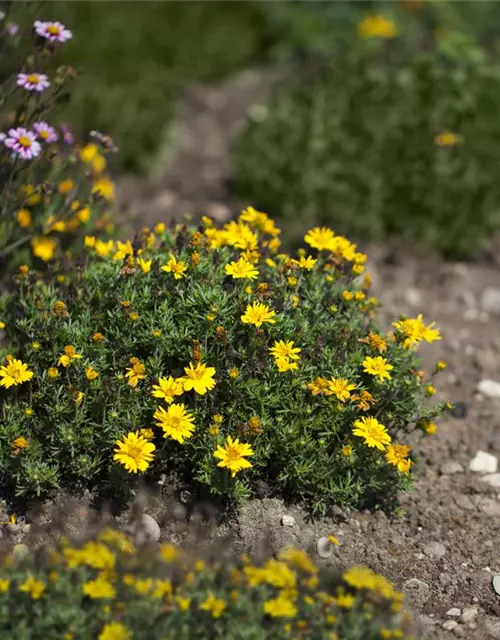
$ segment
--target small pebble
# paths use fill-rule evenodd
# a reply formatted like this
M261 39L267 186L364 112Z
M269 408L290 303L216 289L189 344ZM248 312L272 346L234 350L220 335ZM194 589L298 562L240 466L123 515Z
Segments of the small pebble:
M6 525L6 529L11 535L15 535L19 533L21 529L20 525L12 523L10 523Z
M136 525L136 538L137 544L143 544L147 542L151 542L155 543L159 541L161 534L161 530L159 525L154 518L149 515L144 513Z
M491 379L482 379L479 384L477 388L478 392L487 397L494 398L500 398L500 383Z
M500 516L500 503L494 499L485 497L482 498L478 504L479 510L489 516Z
M293 527L295 524L295 519L293 516L289 515L283 515L281 519L281 522L283 526Z
M484 311L493 315L500 315L500 288L487 287L484 291L481 298L481 305Z
M498 465L497 457L493 455L484 451L478 451L475 456L471 461L468 468L472 471L482 473L496 473Z
M317 542L317 549L318 555L322 558L328 558L332 555L333 551L333 546L330 542L327 537L321 537Z
M443 626L443 629L450 631L454 629L454 628L458 626L458 622L455 620L447 620L447 621L443 623L442 628Z
M500 488L500 473L492 473L481 478L482 481L487 483L496 488Z
M426 555L430 557L441 558L446 554L446 547L442 543L438 542L430 542L425 546L423 550Z
M454 607L452 608L446 612L446 615L452 617L459 617L461 614L461 610L458 608Z
M500 619L496 617L491 617L487 616L484 621L484 626L489 638L492 638L496 640L500 640Z
M441 473L444 475L451 475L464 472L464 467L460 463L453 461L448 461L441 466Z
M464 608L464 609L460 618L463 623L469 623L473 622L478 615L479 612L477 607L471 606Z
M468 408L466 402L457 402L453 404L452 408L449 413L455 418L459 419L463 419L467 416L468 412Z
M430 586L426 583L416 578L411 578L404 583L402 590L406 595L410 604L417 608L421 608L428 600L431 594Z

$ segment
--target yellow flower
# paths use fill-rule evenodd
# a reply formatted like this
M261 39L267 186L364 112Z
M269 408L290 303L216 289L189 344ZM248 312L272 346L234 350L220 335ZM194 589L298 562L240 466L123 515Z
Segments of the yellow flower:
M158 381L158 385L153 385L152 396L163 399L168 403L171 404L176 396L180 396L184 392L184 388L182 382L171 377L167 378L160 378Z
M43 594L45 590L45 584L41 581L37 580L31 575L20 585L19 590L29 594L31 598L35 600L40 599Z
M264 612L271 617L276 618L284 617L287 618L294 618L297 614L297 609L293 603L288 599L282 596L278 596L277 598L264 602Z
M405 318L392 324L400 334L404 337L403 346L406 348L410 348L422 341L429 343L442 339L441 338L439 330L433 328L435 324L434 322L427 326L424 324L422 314L419 314L417 318Z
M17 220L20 227L25 228L29 227L31 225L32 219L31 213L29 210L25 209L20 209L17 214Z
M187 265L182 261L178 261L173 254L170 254L170 258L167 264L160 269L168 273L172 273L177 280L185 277L185 273L187 269Z
M143 472L147 469L154 456L155 445L142 436L134 432L130 432L120 441L116 441L116 445L114 459L125 467L128 472L135 473L139 471Z
M362 390L359 395L357 394L351 396L351 400L356 402L358 407L359 408L365 411L369 410L372 404L375 404L376 402L373 396L367 390Z
M85 224L89 221L90 217L91 211L89 207L84 207L77 212L77 218L80 223Z
M99 154L99 150L96 144L91 143L84 146L80 151L80 157L83 162L87 164L91 165L95 157Z
M239 377L239 370L236 368L231 368L228 373L229 373L229 376L233 379L235 379Z
M153 260L146 260L139 258L135 261L141 269L145 274L149 273L151 270Z
M364 368L363 371L378 378L381 382L386 378L391 380L391 376L388 372L394 368L394 367L388 363L386 359L380 356L374 357L367 357L364 359L362 364Z
M185 391L193 390L198 394L203 395L215 387L216 382L213 378L216 372L215 368L206 366L206 365L199 362L195 365L191 362L184 370L186 375L180 379Z
M64 354L59 357L58 365L62 365L66 368L71 364L73 360L82 358L82 355L77 353L75 347L72 345L68 345L64 347Z
M97 332L92 335L92 340L95 344L99 344L103 342L104 340L104 336L102 333L98 332Z
M279 372L285 372L294 370L298 370L298 363L291 361L287 358L276 358L275 363L277 367Z
M167 411L162 407L158 407L153 417L157 420L157 425L163 429L165 438L170 437L183 445L184 440L192 437L194 429L194 418L192 413L186 410L184 404L173 404L168 407Z
M237 262L234 261L229 264L225 265L225 270L226 274L231 276L235 279L247 278L250 279L256 279L258 276L258 271L251 262L249 262L242 257L241 256Z
M19 437L18 437L12 442L12 446L19 449L23 449L28 448L29 444L27 439L21 436Z
M328 534L327 538L331 545L338 546L340 546L340 544L337 538L332 534Z
M426 386L425 391L425 395L429 397L434 395L436 391L434 386L430 384Z
M0 579L0 593L5 593L8 591L10 584L10 579Z
M87 367L86 370L85 375L86 373L86 378L90 381L92 381L96 379L99 375L99 374L96 370L91 367Z
M175 596L175 600L179 608L182 612L187 612L190 606L191 600L191 598L187 597Z
M134 256L134 250L131 241L127 240L126 242L117 241L116 246L117 250L113 256L113 259L118 261L122 260L128 256Z
M26 198L26 204L29 206L34 206L40 203L41 199L41 195L37 191L37 187L30 184L20 186L20 195Z
M10 388L12 386L16 386L28 381L34 376L33 372L28 369L29 365L24 363L20 360L15 359L11 356L7 356L5 365L0 366L0 385L6 388Z
M347 401L351 396L350 392L357 386L349 383L349 381L343 378L332 378L327 381L327 387L324 392L325 395L335 395L337 399L343 402Z
M311 391L312 395L314 396L322 394L326 394L328 387L328 381L322 377L318 377L314 382L307 384L307 389Z
M331 229L324 227L315 227L306 234L304 238L305 242L315 249L321 250L328 249L330 244L334 237L334 233Z
M299 360L300 358L301 349L297 347L294 347L294 341L286 341L281 340L279 341L275 341L273 347L268 349L275 359L282 358L292 360Z
M352 455L353 451L352 446L348 445L344 445L341 451L341 454L345 457L349 457Z
M429 435L433 435L437 432L437 427L435 423L431 421L426 421L424 424L424 428L425 432Z
M216 464L220 467L229 469L233 478L239 471L254 466L244 458L255 454L250 444L240 443L238 438L233 440L231 436L228 436L224 448L219 445L213 456L221 461Z
M106 200L110 201L114 201L116 197L115 190L115 185L110 179L106 178L100 178L94 182L92 190L92 194L98 194Z
M83 584L83 593L93 599L113 599L116 595L116 591L114 587L106 578L100 575L95 580L87 582Z
M407 459L411 449L409 445L392 444L387 447L385 458L388 462L393 465L397 467L400 472L404 473L408 473L412 462Z
M458 145L462 141L461 137L457 134L447 130L442 132L435 137L435 145L442 147L452 147Z
M292 263L297 265L302 268L306 270L312 270L317 261L317 259L315 259L311 256L301 256L299 260L293 259L292 258Z
M140 362L138 358L134 357L130 359L132 367L128 368L125 375L128 379L128 383L131 387L135 388L140 380L146 378L146 369L144 364Z
M72 191L75 185L73 180L69 179L67 179L59 183L57 189L60 194L66 194Z
M371 348L377 351L381 352L381 353L387 350L387 343L385 339L381 336L377 334L370 332L367 338L360 341L366 342Z
M56 242L52 239L46 236L40 236L42 237L34 238L31 242L32 248L34 256L39 258L45 262L49 262L54 256L56 246Z
M358 25L358 36L362 38L379 37L377 38L391 39L397 37L399 33L397 26L393 21L380 15L375 15L373 16L368 16L361 21Z
M392 440L390 435L388 433L386 427L375 418L371 417L363 417L354 421L354 425L353 434L363 438L367 446L370 447L384 450L386 445L390 444Z
M348 609L352 607L353 606L355 602L355 598L353 595L349 594L341 594L337 596L336 601L337 606Z
M242 323L251 324L260 327L264 323L274 324L277 321L274 319L276 312L263 303L253 302L255 303L247 305L245 314L241 316Z
M98 637L98 640L132 640L132 633L126 626L121 623L112 621L111 623L106 623Z
M435 366L436 372L438 372L442 371L447 368L447 364L445 361L441 360L437 361Z
M210 592L208 598L200 605L200 609L211 613L213 618L219 618L222 614L226 606L223 600L215 597L213 593Z
M104 257L108 257L114 247L114 241L110 240L106 242L101 240L97 240L95 244L95 251L99 256Z

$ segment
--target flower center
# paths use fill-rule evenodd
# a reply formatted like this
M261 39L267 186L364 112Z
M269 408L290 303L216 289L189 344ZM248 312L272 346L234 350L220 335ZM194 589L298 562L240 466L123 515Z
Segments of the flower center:
M60 31L59 27L55 25L49 25L47 29L48 32L52 35L59 35Z
M181 421L179 417L172 417L170 420L170 425L172 429L176 430L180 430L181 425Z
M27 136L21 135L18 140L19 144L25 148L29 148L30 147L32 143L31 139Z
M49 137L49 135L48 131L44 130L41 130L39 133L40 137L45 140Z
M27 77L27 81L32 84L36 84L39 82L39 78L38 74L31 74Z
M232 446L228 446L226 450L226 454L227 460L231 463L236 461L239 460L240 456L238 449Z

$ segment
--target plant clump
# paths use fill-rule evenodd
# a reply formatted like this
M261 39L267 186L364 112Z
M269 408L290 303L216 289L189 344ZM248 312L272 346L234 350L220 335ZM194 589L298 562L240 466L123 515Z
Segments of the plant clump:
M222 497L239 500L251 496L263 482L271 493L306 502L315 514L324 514L334 504L356 507L394 504L399 491L409 486L415 455L406 440L412 430L425 435L435 430L434 420L445 406L423 402L436 392L430 381L440 366L426 378L415 350L419 344L440 339L439 331L421 317L399 319L387 334L381 331L374 317L379 301L369 295L370 276L365 270L366 257L354 244L327 228L314 228L305 235L306 247L293 256L280 252L279 230L266 214L249 207L235 220L218 229L209 217L198 227L183 225L146 229L132 241L103 242L90 235L84 239L88 254L84 265L77 268L56 262L52 272L40 278L33 270L22 269L15 278L16 289L0 306L0 316L10 345L0 370L2 484L20 496L41 495L64 486L95 488L115 494L135 487L138 476L157 477L160 473L174 474L180 481ZM21 450L12 443L23 437L27 444Z
M314 74L307 67L305 77L295 78L282 87L258 118L250 118L237 143L234 156L236 188L241 196L287 221L287 233L296 240L305 225L331 225L352 236L380 240L396 236L431 247L447 257L468 258L484 247L492 232L500 227L500 192L497 179L500 153L500 130L493 105L500 94L500 67L477 46L455 33L438 35L430 51L401 51L399 26L382 16L369 16L359 24L357 39L353 33L350 46L343 46L331 59L318 65Z
M338 576L320 570L306 553L292 547L282 550L278 557L259 562L244 556L232 559L218 557L217 562L209 554L193 553L166 542L158 548L139 547L125 534L113 528L104 528L82 543L76 544L64 538L32 555L20 558L13 554L4 555L0 565L0 631L6 636L39 640L58 637L68 640L148 640L152 638L207 639L218 638L259 640L263 638L334 640L347 637L353 640L410 639L409 617L403 610L403 597L386 578L363 566L353 566Z
M77 246L81 248L84 235L92 230L99 234L112 230L111 212L115 195L115 187L107 172L109 154L115 147L110 137L93 130L85 140L79 141L64 123L54 123L53 113L57 105L68 97L68 91L77 71L64 64L54 69L53 59L74 35L61 22L36 20L27 32L16 25L17 30L0 29L0 46L2 50L0 96L0 187L2 194L0 205L0 283L19 266L24 265L46 268L56 256L69 258Z

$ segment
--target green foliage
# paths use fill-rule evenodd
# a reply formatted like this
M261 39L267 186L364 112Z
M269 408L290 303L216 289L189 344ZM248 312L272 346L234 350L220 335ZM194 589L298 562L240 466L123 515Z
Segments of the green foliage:
M0 142L0 286L14 269L24 264L38 266L50 262L56 254L60 255L82 245L83 236L91 230L103 229L109 221L112 202L114 198L114 186L106 173L107 163L106 157L113 146L110 140L97 135L90 145L76 139L68 128L57 126L53 119L57 105L68 92L74 76L73 71L65 66L56 66L57 55L64 44L52 43L41 37L36 37L31 30L32 22L27 33L22 27L14 36L4 31L0 33L0 45L2 52L0 67L0 128L2 135ZM45 76L50 85L41 91L31 91L18 84L20 72L27 74L33 73ZM11 145L15 135L24 133L24 138L32 136L30 152L25 156Z
M408 639L409 617L401 611L402 597L385 578L364 567L352 567L341 576L319 570L304 552L292 548L282 551L278 559L270 559L265 562L251 562L249 558L224 559L220 550L215 558L206 553L185 551L170 544L158 548L138 547L121 531L104 529L82 544L75 545L67 541L54 543L51 549L41 549L36 556L18 558L14 555L4 557L0 574L0 630L4 636L24 640L43 640L56 637L68 640L146 640L154 638L250 640L304 638L315 640L333 640L338 637L353 640L377 640L382 637Z
M356 506L393 505L399 490L408 486L410 478L384 457L385 447L371 448L352 432L355 421L369 417L386 426L395 444L442 410L422 408L423 385L416 354L404 332L383 337L373 317L377 299L365 297L369 278L360 285L356 275L363 272L366 258L350 242L328 230L313 230L305 240L313 247L323 247L315 258L294 260L283 254L276 255L279 231L268 217L250 208L223 229L216 229L207 218L202 232L185 226L145 233L132 243L105 244L90 237L85 240L90 254L82 266L55 264L52 273L41 279L34 272L16 277L17 289L0 313L10 344L10 353L29 365L33 378L2 389L2 424L0 432L0 480L19 495L43 494L62 486L90 486L115 496L135 486L134 473L128 474L113 457L114 444L127 434L140 431L157 446L148 474L175 473L181 480L220 496L240 500L253 494L259 483L266 482L270 491L306 502L316 514L323 514L334 504ZM229 436L251 447L248 468L237 469L233 475L219 466L215 451L226 445ZM165 428L154 427L154 414L159 405L172 412L184 406L194 419L194 432L177 438L178 421ZM191 390L185 383L189 362L213 368L215 387L208 370L202 377L206 388ZM152 395L153 385L172 376L181 386L180 395L163 402ZM276 314L260 327L242 321L253 303ZM384 379L365 371L367 357L380 358L394 367ZM279 341L290 342L302 352L280 359L269 354ZM230 277L231 263L237 260L255 273L256 279ZM330 378L353 386L343 393ZM29 445L21 449L13 442L24 437ZM0 377L10 368L7 359Z
M297 225L331 224L342 232L374 239L397 235L427 244L448 256L460 258L471 256L500 223L500 188L497 178L500 168L500 129L494 107L500 97L500 67L486 60L482 51L465 38L452 33L442 38L437 51L403 56L397 43L365 42L359 40L345 51L337 53L330 64L324 65L309 79L300 78L281 91L270 104L266 115L249 121L238 142L234 157L236 184L240 195ZM457 144L439 145L437 135L449 130L458 136Z

